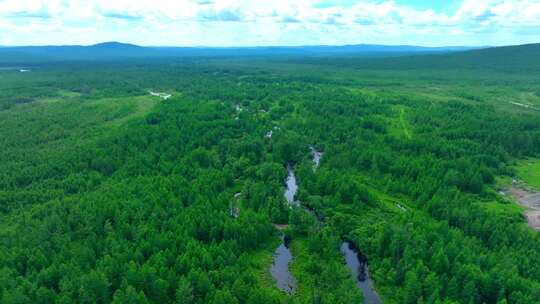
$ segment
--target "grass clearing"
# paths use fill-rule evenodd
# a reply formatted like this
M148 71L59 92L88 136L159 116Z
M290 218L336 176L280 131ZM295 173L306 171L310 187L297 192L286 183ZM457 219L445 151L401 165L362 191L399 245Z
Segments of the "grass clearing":
M524 208L519 205L514 203L506 202L489 201L487 202L478 202L478 205L482 207L485 211L491 214L501 216L513 216L517 215L519 216L524 212Z
M403 130L403 133L407 139L411 139L412 137L409 127L408 123L406 120L406 115L404 107L400 107L400 111L399 118L402 130Z
M540 159L528 159L518 162L516 170L518 177L524 181L530 186L536 189L536 190L540 190Z
M393 108L397 115L390 118L385 119L388 123L388 132L394 136L398 138L404 138L409 140L412 139L411 127L407 119L406 111L404 106L397 106Z

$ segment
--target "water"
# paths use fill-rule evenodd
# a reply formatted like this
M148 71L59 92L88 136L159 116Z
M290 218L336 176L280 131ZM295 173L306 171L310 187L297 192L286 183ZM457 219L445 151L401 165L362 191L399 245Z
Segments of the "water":
M294 206L299 206L299 202L295 201L294 197L298 189L298 185L297 184L296 179L293 168L290 163L289 165L288 163L287 168L288 175L286 181L286 189L284 195L289 205ZM312 146L310 146L313 156L313 160L315 164L315 169L319 166L321 158L323 153L318 151ZM271 135L272 130L268 133Z
M298 202L294 200L294 197L297 191L298 187L297 183L296 182L296 178L294 174L294 170L292 168L290 164L287 165L287 169L288 175L286 181L286 189L284 195L286 199L290 206L298 206Z
M312 153L313 157L313 162L315 163L314 168L315 169L319 167L321 158L322 158L323 154L322 152L318 151L312 146L310 146L310 149Z
M275 280L278 288L283 291L289 294L294 293L296 285L295 279L289 271L288 267L293 258L292 254L288 247L290 239L286 236L282 236L283 241L274 253L274 262L270 269L270 273ZM287 201L291 207L300 204L294 200L294 197L298 188L292 166L288 163L287 168L288 175L286 181L286 188L284 194Z
M273 264L270 269L271 276L276 280L276 285L280 290L290 294L294 293L296 288L296 281L292 275L289 271L288 267L293 258L291 253L288 247L288 242L289 242L287 237L283 237L283 242L276 250L274 254L274 260Z
M371 304L381 304L382 302L377 294L374 289L373 282L370 277L368 269L367 260L362 256L357 253L351 243L346 241L342 243L341 247L341 251L345 258L347 265L351 271L353 276L357 283L357 287L361 289L363 294L364 299L364 303Z

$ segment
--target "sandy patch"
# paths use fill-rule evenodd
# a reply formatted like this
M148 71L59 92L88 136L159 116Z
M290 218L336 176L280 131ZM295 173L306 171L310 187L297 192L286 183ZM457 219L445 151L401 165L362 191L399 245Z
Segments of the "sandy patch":
M540 211L529 211L525 213L529 226L530 226L535 229L540 230Z
M540 230L540 193L532 190L522 188L512 187L506 192L511 196L521 205L525 207L530 210L525 212L525 216L527 219L529 226L535 229Z

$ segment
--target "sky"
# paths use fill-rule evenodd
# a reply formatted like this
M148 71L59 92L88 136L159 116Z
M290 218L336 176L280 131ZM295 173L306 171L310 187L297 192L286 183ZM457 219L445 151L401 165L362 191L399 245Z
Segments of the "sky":
M540 0L434 0L430 1L410 0L103 0L0 0L0 45L88 45L108 41L117 41L149 46L238 46L309 45L383 44L387 45L462 46L510 45L540 42Z

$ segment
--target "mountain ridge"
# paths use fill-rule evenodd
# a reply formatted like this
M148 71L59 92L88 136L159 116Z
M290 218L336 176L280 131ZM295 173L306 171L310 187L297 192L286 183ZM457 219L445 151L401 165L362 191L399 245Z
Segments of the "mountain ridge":
M390 45L360 44L336 46L330 45L290 46L264 46L242 47L210 47L206 46L194 47L177 47L165 46L161 47L143 46L115 41L110 41L86 46L80 45L18 46L0 48L0 55L7 52L24 54L24 57L33 56L46 57L52 60L87 60L154 57L187 57L236 56L269 56L273 55L288 56L327 56L360 55L369 57L402 55L406 54L461 51L472 49L472 47L451 46L447 47L429 47L406 45Z
M430 69L440 69L441 71L451 69L480 69L493 71L495 70L507 72L520 71L540 71L540 60L538 54L540 54L540 43L527 44L512 46L504 46L469 50L463 51L431 53L410 53L403 56L398 56L382 58L373 58L351 57L344 56L340 58L304 58L297 60L297 62L311 64L324 64L328 65L359 69L382 69L386 70L399 69L411 70Z
M340 58L346 60L357 58L395 58L396 62L402 62L399 58L423 55L434 55L433 58L423 56L421 65L438 65L441 59L451 62L455 61L457 65L468 64L476 64L476 61L485 62L489 59L484 56L493 57L494 62L499 61L505 62L516 53L526 52L529 57L529 49L540 52L540 44L529 44L513 46L489 47L468 47L462 46L430 47L406 45L355 44L338 46L328 45L294 46L226 47L208 47L204 46L196 47L155 47L143 46L115 41L110 41L86 46L78 45L0 47L0 62L12 62L20 57L20 62L41 61L45 59L50 61L83 60L109 60L143 58L149 59L158 58L213 57L260 57L275 56L285 58ZM339 64L340 60L336 60L335 64Z

